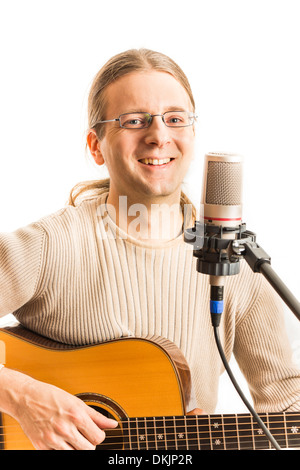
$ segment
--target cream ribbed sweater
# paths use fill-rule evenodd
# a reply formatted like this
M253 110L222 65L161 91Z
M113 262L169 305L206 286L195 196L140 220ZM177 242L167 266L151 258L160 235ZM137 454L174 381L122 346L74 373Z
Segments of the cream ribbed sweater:
M29 226L10 234L0 234L0 316L13 312L18 320L27 327L54 340L78 345L98 342L129 335L137 336L160 335L173 341L182 351L190 366L198 406L212 414L217 403L218 381L223 368L216 348L210 319L208 277L197 272L191 247L184 242L182 236L167 242L150 245L131 238L119 230L105 212L106 194L83 202L77 207L69 206ZM246 262L241 261L241 274L225 278L225 308L222 318L220 332L227 358L234 354L248 382L257 411L300 410L300 374L292 364L289 343L285 335L280 301L261 275L252 273Z

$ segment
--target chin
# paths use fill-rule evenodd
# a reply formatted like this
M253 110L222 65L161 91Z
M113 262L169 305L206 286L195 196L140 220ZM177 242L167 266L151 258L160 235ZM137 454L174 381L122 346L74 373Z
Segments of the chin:
M179 194L180 194L180 190L177 189L179 188L169 187L153 187L147 186L149 187L144 188L144 192L145 196L149 197L158 198L168 198L172 196L175 197Z

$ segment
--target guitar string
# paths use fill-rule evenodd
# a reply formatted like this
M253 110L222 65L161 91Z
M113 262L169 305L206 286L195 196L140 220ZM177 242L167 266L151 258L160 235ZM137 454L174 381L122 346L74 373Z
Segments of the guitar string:
M200 450L204 447L208 447L211 449L220 448L219 446L225 444L225 447L235 443L228 442L225 437L225 441L220 439L219 445L215 442L220 438L213 439L214 441L213 443L208 436L208 442L206 444L202 442L201 444L197 438L189 439L189 441L185 446L184 441L177 441L173 438L170 440L166 439L159 441L162 445L165 440L166 444L166 447L161 447L157 446L157 442L153 441L119 442L106 443L106 440L98 446L122 446L126 451L126 445L131 449L138 449L142 450L145 449L152 450L152 445L156 444L153 448L157 450L162 449L170 449L170 443L177 449L188 449L194 446L195 447ZM254 441L253 445L253 436L246 436L241 440L236 439L237 445L236 443L235 449L241 447L244 449L263 449L270 448L271 445L270 442ZM18 443L22 443L22 439L18 440L14 439L16 440L10 441L9 439L8 443L10 446L14 445L18 445ZM289 447L298 447L295 443L289 441ZM251 447L247 447L249 443ZM5 448L0 450L6 450ZM5 445L5 440L3 444ZM245 438L249 438L248 440Z
M231 422L236 424L236 420L245 419L252 420L251 414L236 414L215 415L211 415L179 415L157 416L150 416L130 417L121 419L119 423L138 422L148 422L161 420L173 420L177 421L181 420L186 421L190 421L194 419L203 421L205 420L210 421L221 420L225 420L224 424L231 425L225 421L232 420ZM300 411L292 412L264 413L266 414L260 413L260 417L263 419L276 418L292 418L296 417L298 422L300 423ZM0 425L0 427L15 426L20 426L16 423L11 425ZM272 419L272 423L279 423L282 421L273 421ZM202 425L201 423L198 424ZM0 414L1 417L1 411Z
M175 419L175 427L194 427L198 428L205 427L213 427L216 422L221 428L231 426L235 428L240 427L241 431L247 430L244 426L250 425L257 426L256 423L239 423L239 421L237 425L235 420L226 424L226 417L224 424L217 423L218 420L223 421L221 416L212 417L208 420L206 417L196 416L186 416L186 418L180 416L170 417L155 417L155 424L157 427L157 422L165 420L166 421ZM136 418L129 418L126 420L121 420L119 424L128 424L129 427L135 426L136 428L136 424L145 426L145 422L148 424L154 422L153 418L147 418L140 417ZM288 428L293 426L298 425L300 430L300 424L291 420L287 422L283 423L282 421L276 421L272 418L271 425L278 424L282 426L279 428L272 428L275 429ZM0 425L0 430L5 429L20 428L20 424L16 423L14 424ZM288 414L289 418L296 416L298 420L299 416L299 412L294 414ZM284 416L279 414L277 415L272 415L273 418L282 417ZM197 421L205 419L207 420L204 424ZM190 423L188 422L192 420L196 420L197 424ZM154 429L154 425L153 427L147 425L147 430L150 429ZM166 425L166 427L174 428L174 424L170 425ZM262 418L268 418L268 415L263 415ZM182 420L183 422L179 424L179 420ZM247 419L251 419L249 415L249 417L246 416ZM241 426L243 426L242 430Z
M185 434L196 433L205 435L211 432L215 434L224 432L229 433L229 432L234 433L237 435L242 434L240 433L250 432L254 435L260 435L265 436L265 434L258 434L259 428L254 429L250 428L243 428L241 427L237 429L233 427L226 429L224 426L219 428L215 428L203 430L198 430L197 427L191 425L187 427L182 426L180 430L177 424L176 429L172 426L162 426L142 428L138 428L130 427L130 432L148 433L152 436L155 436L159 434L165 434L163 431L165 428L167 432L172 428L172 433L177 434ZM290 426L286 430L281 427L271 427L270 430L277 436L284 435L288 432L288 436L300 437L299 432L290 430L290 428L294 426ZM0 429L0 437L9 435L10 432L19 432L23 435L25 434L19 426L11 426L8 430L7 427L3 427L3 433ZM103 429L107 434L106 438L110 438L112 433L117 433L118 429ZM128 428L120 432L128 434ZM157 429L162 430L159 433ZM276 431L280 431L279 433Z
M117 445L121 443L116 440L119 438L128 444L134 442L135 444L139 443L140 445L144 442L155 442L150 439L159 439L158 443L166 441L168 442L176 440L180 433L158 433L155 435L145 436L145 440L139 439L137 435L133 437L131 436L125 435L120 432L120 434L114 433L116 435L106 435L104 442L103 440L104 445ZM219 440L228 444L232 441L236 442L240 441L244 444L248 440L252 442L256 438L256 443L265 440L268 445L265 434L250 434L244 435L224 436L216 434L210 436L207 432L207 441L214 440ZM182 436L180 442L198 442L200 446L204 444L204 437L192 436ZM293 443L299 447L299 437L292 434L288 436L288 446ZM8 440L9 443L14 443L18 441L18 437L21 442L24 440L24 433L19 436L15 433L13 440ZM283 438L286 442L286 437L285 433L280 433L278 434L273 434L279 439ZM6 435L3 435L4 441L5 442ZM157 436L162 435L161 439Z
M177 430L172 429L172 433L158 432L155 434L148 434L147 439L145 434L140 433L144 430L139 429L140 435L145 437L145 441L139 439L137 434L131 437L127 434L124 435L120 429L115 429L111 430L107 430L108 433L102 445L110 446L117 445L121 443L115 440L119 438L122 439L122 444L132 447L132 443L136 446L141 447L147 443L153 444L158 442L163 443L163 441L169 443L176 440L178 435L183 434L179 443L182 444L187 440L187 446L196 445L200 448L204 446L203 436L198 436L197 428L192 432L196 436L187 435L187 433L182 433ZM222 429L218 430L212 430L205 433L209 442L219 440L221 444L230 445L230 440L234 440L234 442L240 442L244 448L244 446L251 442L253 448L253 438L256 447L266 439L266 435L253 433L250 429L241 430L232 436L229 435L225 436L222 435ZM290 447L299 446L299 436L293 433L288 435L284 432L274 434L278 438L283 438L286 444ZM13 440L8 441L10 445L16 444L18 441L16 434ZM22 433L19 442L23 440L24 435L20 428L18 433ZM161 440L157 441L159 435L163 436ZM248 432L249 430L250 434L241 434L241 432ZM269 447L271 443L267 442L266 443ZM150 441L149 438L155 439ZM135 431L135 429L131 429L131 431ZM5 437L5 433L1 436Z
M125 434L120 430L114 429L112 430L103 430L109 434L106 434L106 439L115 439L116 437L120 437L131 440L138 439L143 435L146 439L146 435L140 432L140 435L137 434L133 436L129 437L129 434ZM254 433L253 434L251 429L243 430L243 432L250 432L250 434L244 435L246 434L240 435L239 433L234 435L229 435L225 436L225 439L236 439L237 437L242 438L253 437L257 437L258 439L262 439L266 436L264 434ZM159 435L166 436L172 436L174 437L179 435L183 436L187 434L179 431L173 432L167 433L169 432L158 432L155 434L149 434L148 438L155 438ZM210 437L216 438L220 437L222 434L222 430L217 431L212 431L213 435L210 436L210 431L206 433L208 440ZM299 435L293 433L287 436L290 438L294 438L295 440L299 440ZM185 437L193 439L198 439L198 436L187 436ZM25 436L21 429L17 431L19 431L21 437ZM285 436L285 433L277 433L277 436ZM10 434L1 434L2 438ZM192 433L197 435L197 429ZM16 431L15 436L19 433Z

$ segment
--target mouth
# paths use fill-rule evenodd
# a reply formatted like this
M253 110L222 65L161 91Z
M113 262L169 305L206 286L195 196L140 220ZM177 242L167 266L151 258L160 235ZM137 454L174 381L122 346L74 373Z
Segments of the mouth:
M139 162L142 163L146 165L157 166L162 166L166 165L175 159L173 158L158 159L148 158L143 158L145 159L140 159Z

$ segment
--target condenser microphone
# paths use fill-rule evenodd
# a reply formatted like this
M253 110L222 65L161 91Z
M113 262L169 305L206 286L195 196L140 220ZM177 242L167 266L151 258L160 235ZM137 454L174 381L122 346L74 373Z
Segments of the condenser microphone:
M219 319L223 309L224 276L236 274L239 272L239 260L234 252L230 252L231 241L236 238L239 232L242 221L242 180L243 160L241 155L225 153L209 153L205 155L204 167L202 196L200 210L200 220L203 225L205 234L208 238L203 256L198 258L198 271L210 275L211 295L210 306L211 314L215 314Z
M208 242L204 248L203 258L199 263L200 271L210 275L210 281L211 285L219 285L223 283L222 276L236 274L239 268L235 255L224 250L230 246L227 242L219 242L219 247L216 240L232 240L236 238L242 222L242 182L243 160L241 155L225 153L209 153L205 155L203 178L203 185L200 212L200 221L203 227Z
M204 165L202 195L200 209L200 220L195 222L195 227L186 232L185 241L194 245L194 254L197 258L197 268L198 272L209 275L211 288L211 312L218 314L223 312L223 300L224 280L225 276L238 274L240 269L240 257L232 247L232 242L237 238L241 238L241 233L245 230L245 226L242 222L242 183L243 159L241 155L236 154L211 152L205 155Z

